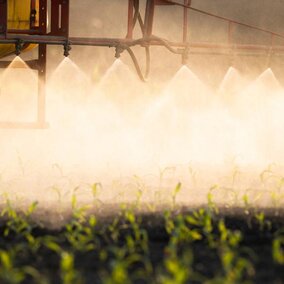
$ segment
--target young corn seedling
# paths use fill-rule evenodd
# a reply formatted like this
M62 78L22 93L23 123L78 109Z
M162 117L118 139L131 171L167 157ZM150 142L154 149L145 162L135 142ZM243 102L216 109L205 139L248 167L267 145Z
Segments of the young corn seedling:
M140 227L141 220L138 219L132 211L128 210L124 211L126 212L123 212L125 220L129 223L131 230L131 234L126 235L127 244L128 242L128 247L135 251L140 251L144 253L148 254L148 238L147 231L141 228Z
M256 212L254 215L255 218L259 226L260 231L264 231L267 228L269 230L271 229L271 225L272 226L270 221L265 219L265 213L263 212Z
M103 283L108 284L119 284L136 283L136 280L141 279L141 273L134 273L134 275L130 275L130 271L133 270L133 267L139 265L143 267L145 265L143 257L139 253L135 252L129 254L129 250L127 246L121 247L122 248L115 246L110 248L110 252L113 256L110 265L110 274L108 277L104 277ZM147 270L141 270L141 272L144 272L144 277L146 276Z
M26 175L26 166L18 150L17 152L17 157L18 163L20 170L20 171L23 177L24 176Z
M241 283L245 283L244 279L253 277L255 272L253 266L249 260L245 258L238 256L236 252L230 248L226 246L222 248L221 256L221 260L224 272L224 276L219 278L222 280L218 283L226 283L230 284Z
M0 271L0 282L2 283L17 284L22 283L25 278L25 273L21 270L17 268L14 267L13 258L14 258L11 252L2 250L0 250L0 266L1 264Z
M94 205L100 204L101 202L98 198L99 193L103 188L102 184L100 183L93 183L90 187L92 192L93 200Z
M232 183L231 185L234 190L237 181L241 174L241 172L237 166L236 166L233 171L232 176Z
M260 176L259 176L261 181L264 187L267 181L273 177L275 177L273 169L274 165L275 166L274 164L270 164L266 169L261 172Z
M273 208L277 213L280 207L281 209L281 202L283 205L284 194L283 192L275 190L274 190L270 192L271 201L273 206Z
M141 208L141 202L144 191L145 193L146 187L146 186L143 181L139 176L135 175L134 174L134 178L137 190L136 195L135 207L139 209Z
M189 171L190 177L192 181L193 186L196 187L197 183L197 173L190 165L188 169Z
M171 212L167 211L164 213L165 218L165 222L166 230L170 237L170 241L165 249L165 253L164 268L165 272L158 277L158 283L168 284L173 283L190 283L190 281L200 281L201 277L196 273L192 270L193 258L193 254L191 250L187 248L185 250L186 245L193 243L202 239L202 235L198 229L188 227L185 216L179 215L175 218L172 217Z
M280 265L284 265L284 236L279 235L281 236L275 236L277 237L273 240L272 247L272 251L274 262Z
M79 284L83 283L83 280L81 276L76 270L74 266L74 256L72 253L68 252L62 252L61 254L60 267L60 271L61 279L63 284Z
M123 261L116 260L112 262L111 274L107 277L104 277L103 283L106 284L130 284L131 282L129 278L127 263Z
M252 263L246 258L239 256L239 246L242 239L242 235L240 231L232 231L226 228L225 221L221 220L218 225L220 235L219 252L222 265L223 266L224 276L218 276L219 280L229 284L242 283L246 276L251 277L253 276L255 272Z
M116 216L113 220L111 224L106 227L103 227L103 229L101 229L101 235L105 237L103 238L108 241L106 242L117 242L119 238L120 234L119 229L119 224L120 220L118 216Z
M131 209L124 207L121 213L122 220L125 222L122 228L127 230L121 233L120 239L121 237L125 243L124 248L127 257L127 262L131 265L135 263L140 267L135 274L135 277L141 278L146 278L150 277L150 276L153 271L152 265L150 261L148 237L147 231L141 227L141 218L138 218ZM119 230L119 228L116 229Z
M98 245L97 240L94 235L94 230L96 222L96 218L92 215L86 224L80 224L80 222L74 220L70 223L66 225L66 227L65 236L68 242L71 246L73 250L82 252L91 251L97 248Z
M250 210L251 206L248 194L246 193L245 193L242 198L244 205L244 209L245 207L244 212L247 216L248 215L250 214Z
M176 207L176 202L177 196L181 190L182 188L182 184L179 182L176 186L173 192L172 193L172 208L175 209Z
M67 240L75 251L90 251L96 248L97 245L95 241L94 234L95 228L97 221L95 216L90 216L87 220L86 213L86 208L83 207L79 208L77 206L77 202L75 194L72 199L72 218L70 222L65 226L65 236Z
M184 284L189 282L189 280L195 280L194 277L195 279L194 273L191 268L192 267L193 257L192 252L189 250L185 250L182 254L178 256L174 254L164 259L165 274L164 272L158 279L158 283L165 284Z
M185 218L186 221L191 227L192 225L201 236L205 236L210 247L214 247L215 245L215 241L212 234L213 230L213 222L211 212L207 210L204 209L200 209L195 211L191 214L186 215Z
M214 201L214 197L213 192L216 190L220 189L219 185L215 185L211 187L207 195L207 201L208 209L211 213L212 214L218 214L219 212L218 208Z
M0 216L8 218L8 220L6 223L6 227L4 231L4 236L6 237L10 235L10 234L14 234L15 236L32 237L31 233L34 227L35 226L31 225L30 218L32 214L35 210L37 206L38 202L33 202L26 211L25 211L21 214L18 213L13 207L11 202L8 198L6 201L6 206L2 211Z
M171 173L169 172L175 173L176 169L175 167L167 167L163 169L160 169L159 172L159 190L162 190L163 185L163 181L166 174L167 172Z

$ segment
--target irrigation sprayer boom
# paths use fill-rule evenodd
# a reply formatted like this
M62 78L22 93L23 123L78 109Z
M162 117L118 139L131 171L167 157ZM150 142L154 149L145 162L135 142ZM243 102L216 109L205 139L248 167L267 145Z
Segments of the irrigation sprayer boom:
M233 51L241 55L247 52L253 52L269 54L284 53L284 45L279 46L274 43L276 38L284 39L284 35L213 14L191 7L191 0L185 0L181 2L166 0L145 0L146 7L144 16L140 13L141 0L128 0L128 16L126 38L95 38L69 37L70 0L0 0L0 58L14 53L19 56L21 52L38 46L38 54L37 59L26 61L27 65L31 68L38 71L39 80L37 121L33 123L0 122L0 128L47 128L46 118L45 85L46 77L47 45L62 45L64 50L64 56L68 56L73 45L86 46L102 46L114 48L116 58L120 57L122 52L128 52L133 62L138 75L142 81L146 80L150 71L150 46L163 46L171 52L181 56L182 63L186 64L188 56L192 54L228 54ZM227 24L227 43L194 42L190 41L188 36L189 10L218 19ZM153 34L153 26L155 19L155 12L161 5L178 6L183 10L182 40L175 42L169 41ZM270 42L266 45L238 44L232 40L235 26L240 26L270 35ZM146 50L146 69L144 74L141 69L139 62L131 48L135 46L140 46ZM134 29L138 24L141 31L141 38L134 38ZM3 60L0 63L0 68L6 68L12 62ZM13 18L17 19L16 23Z

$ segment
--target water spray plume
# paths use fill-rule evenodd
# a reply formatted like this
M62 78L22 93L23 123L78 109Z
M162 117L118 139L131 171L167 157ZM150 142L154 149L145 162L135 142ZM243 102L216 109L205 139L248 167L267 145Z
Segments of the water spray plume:
M67 102L72 102L73 97L76 104L80 98L83 99L85 98L88 92L88 88L90 88L90 80L86 74L70 59L66 57L61 62L57 67L51 76L48 81L48 88L51 89L50 96L54 96L56 94L57 97L65 98L65 95L67 95Z
M121 61L121 59L116 59L112 65L108 69L102 78L98 86L97 90L101 98L114 106L119 112L122 118L126 119L130 124L134 119L135 121L139 120L145 108L145 103L148 99L147 95L146 84L140 81L138 77L132 72L128 66Z
M251 114L259 114L267 110L267 103L272 100L274 96L283 92L283 90L279 82L270 68L269 68L260 75L252 82L242 91L238 94L238 100L235 104L237 109L239 110L241 115L253 116Z
M20 56L16 56L12 61L8 67L8 69L11 68L9 69L13 68L17 69L24 68L29 69L29 66L22 60ZM7 69L6 70L7 72Z
M23 120L30 121L34 121L36 117L37 95L37 76L35 71L31 70L27 64L18 56L13 59L11 63L3 73L0 82L0 101L1 105L6 106L1 109L0 116L0 120L3 121L15 120L18 121ZM18 80L15 83L15 78Z
M228 103L237 110L229 113L224 105L216 103L218 96L210 89L186 66L181 67L176 74L159 95L154 95L150 87L140 82L128 67L119 59L108 69L98 85L91 86L89 79L75 63L65 58L47 81L48 98L47 102L48 116L52 128L44 131L10 132L1 141L0 152L1 156L2 184L9 185L9 192L56 203L57 194L51 188L59 188L62 193L70 194L70 189L80 185L82 189L80 200L86 202L90 197L85 185L98 181L104 184L104 202L122 201L135 199L135 193L124 185L129 182L128 178L134 175L143 177L145 183L149 183L149 194L144 198L150 201L155 200L155 194L150 190L157 187L160 173L165 169L174 169L166 172L167 182L163 187L165 197L174 184L177 177L185 186L189 185L199 189L198 194L193 192L190 198L201 203L203 188L205 197L206 189L226 176L236 167L249 168L248 177L273 161L280 164L284 163L282 147L284 128L281 107L284 101L278 93L282 91L271 70L267 70L246 89L238 93L235 89L234 82L238 85L239 76L234 68L229 69L218 91L227 96L235 92L237 100ZM11 88L20 88L20 93L31 95L30 88L35 85L33 73L30 69L20 69L8 68L5 73L5 85L1 85L2 92L0 98ZM16 102L9 95L2 104L10 102L13 107L26 105L27 100ZM189 166L199 173L199 179L192 183L187 170ZM25 70L25 81L21 83L22 76L17 75L19 70ZM264 98L261 111L258 109L260 97ZM113 186L113 180L120 180L119 185ZM249 182L248 178L241 186L246 187ZM189 199L188 195L183 195L184 203ZM15 76L20 78L15 85ZM17 191L21 184L22 192ZM244 116L244 105L247 109ZM269 89L274 90L268 94Z
M196 110L198 111L203 106L209 103L212 98L211 93L209 89L187 66L182 66L171 80L166 88L164 92L165 98L171 100L170 104L174 104L181 109L185 108L185 109L193 111Z
M218 89L218 94L226 101L231 101L233 100L235 95L241 91L244 87L245 83L238 70L233 67L229 67Z

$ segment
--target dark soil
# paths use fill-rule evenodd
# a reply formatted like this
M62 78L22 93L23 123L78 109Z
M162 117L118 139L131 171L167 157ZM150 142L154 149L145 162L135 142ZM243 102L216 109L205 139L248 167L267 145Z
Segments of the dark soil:
M239 252L242 257L251 259L254 269L254 274L249 276L245 275L240 283L250 283L265 284L272 283L279 284L284 283L284 266L276 263L273 258L272 247L273 241L276 235L284 232L284 219L282 213L266 210L265 223L261 226L252 213L243 214L241 210L228 211L224 209L218 216L213 218L213 232L218 234L218 220L223 219L228 229L242 232L242 238L239 248ZM61 248L74 254L74 265L76 270L82 277L84 283L104 283L107 273L111 273L111 269L115 260L115 255L109 252L107 257L103 260L100 256L101 251L110 251L111 246L121 248L126 244L126 237L133 234L131 229L125 225L124 221L120 220L118 226L119 235L116 241L110 238L108 227L115 218L110 215L105 219L100 219L97 227L98 233L96 237L97 249L87 252L75 250L66 238L66 229L52 230L35 226L30 233L36 238L53 237ZM52 284L62 283L62 272L60 272L60 255L53 251L43 246L33 251L27 244L25 237L13 233L6 237L3 237L6 226L4 222L0 228L0 250L10 251L17 250L16 256L13 265L17 268L32 266ZM141 264L136 264L128 268L132 283L157 283L160 275L164 273L164 262L167 256L167 249L171 236L166 232L163 214L145 214L140 215L141 219L140 230L147 231L149 252L148 257L153 267L152 278L147 278L132 276L141 268ZM204 239L180 245L179 250L183 251L190 249L193 254L192 270L198 275L202 275L203 280L193 279L187 283L203 283L204 279L208 281L216 278L216 276L224 274L224 270L220 259L219 248L213 248L209 246L207 241ZM33 277L28 276L20 283L38 283ZM7 284L14 283L2 279L0 283ZM184 211L179 211L178 214L189 214Z

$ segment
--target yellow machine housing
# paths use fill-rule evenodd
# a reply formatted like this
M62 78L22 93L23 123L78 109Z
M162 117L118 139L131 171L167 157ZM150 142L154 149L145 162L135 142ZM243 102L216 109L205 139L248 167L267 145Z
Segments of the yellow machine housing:
M31 1L29 0L8 0L8 25L7 27L8 29L26 30L30 29L30 25L31 5ZM6 44L0 44L0 58L13 54L15 51L15 45L11 44L12 45ZM30 45L28 46L24 46L24 50L28 50L32 48L36 46L34 45Z

